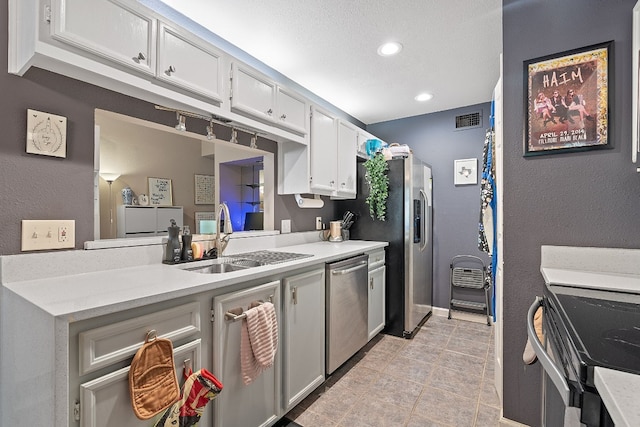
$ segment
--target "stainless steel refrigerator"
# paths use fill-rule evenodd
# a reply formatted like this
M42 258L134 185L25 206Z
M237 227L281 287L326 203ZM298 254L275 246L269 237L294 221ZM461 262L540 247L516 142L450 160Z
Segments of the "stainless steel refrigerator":
M384 332L396 336L411 338L417 329L428 317L432 310L433 269L432 206L432 178L431 167L411 154L408 158L388 160L389 188L385 222L371 218L365 199L369 192L363 163L358 163L358 199L340 201L337 208L340 214L347 210L355 214L356 220L350 230L350 238L365 240L388 241L389 245L386 249L386 292L385 296L386 324Z

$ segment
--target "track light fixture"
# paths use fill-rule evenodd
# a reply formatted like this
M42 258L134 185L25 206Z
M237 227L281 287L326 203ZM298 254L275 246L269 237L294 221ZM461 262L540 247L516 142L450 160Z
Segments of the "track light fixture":
M210 120L210 124L208 125L206 129L207 131L207 138L208 140L212 140L216 139L216 136L214 132L213 120Z
M186 117L182 114L180 112L176 112L177 121L178 121L175 127L175 129L179 130L180 131L186 131Z

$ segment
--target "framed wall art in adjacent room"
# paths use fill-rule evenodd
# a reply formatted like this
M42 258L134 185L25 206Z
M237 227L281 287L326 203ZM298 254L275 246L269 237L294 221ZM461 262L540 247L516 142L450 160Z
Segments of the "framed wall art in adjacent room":
M609 126L612 88L610 79L612 66L613 43L612 41L524 61L525 116L524 151L525 156L611 148Z
M155 206L173 206L172 197L172 184L171 179L150 177L148 179L149 191L149 195L150 205Z
M454 160L454 185L464 185L477 184L477 158L472 158L470 159L462 159Z
M214 176L212 175L195 174L195 204L200 205L204 204L213 205L215 202L215 185Z

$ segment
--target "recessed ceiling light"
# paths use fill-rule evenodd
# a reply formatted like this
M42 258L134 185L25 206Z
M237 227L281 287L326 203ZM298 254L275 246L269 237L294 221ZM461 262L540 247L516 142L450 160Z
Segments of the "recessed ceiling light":
M402 50L402 44L401 44L397 42L389 42L383 44L378 47L377 52L380 56L390 56L394 55L398 53Z
M422 93L416 96L414 99L419 102L424 102L432 99L433 98L433 94L424 92L426 93Z

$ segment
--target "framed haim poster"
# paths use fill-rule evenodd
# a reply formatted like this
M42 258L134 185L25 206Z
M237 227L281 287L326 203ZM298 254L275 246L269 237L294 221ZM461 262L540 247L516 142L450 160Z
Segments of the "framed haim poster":
M213 175L205 175L195 174L195 204L200 205L204 204L211 205L215 203L215 183Z
M543 57L524 62L525 92L525 108L524 155L527 156L607 148L611 147L611 138L609 125L612 88L610 86L613 42L607 42Z
M172 206L172 184L171 179L150 177L148 178L149 194L149 204L153 206Z

